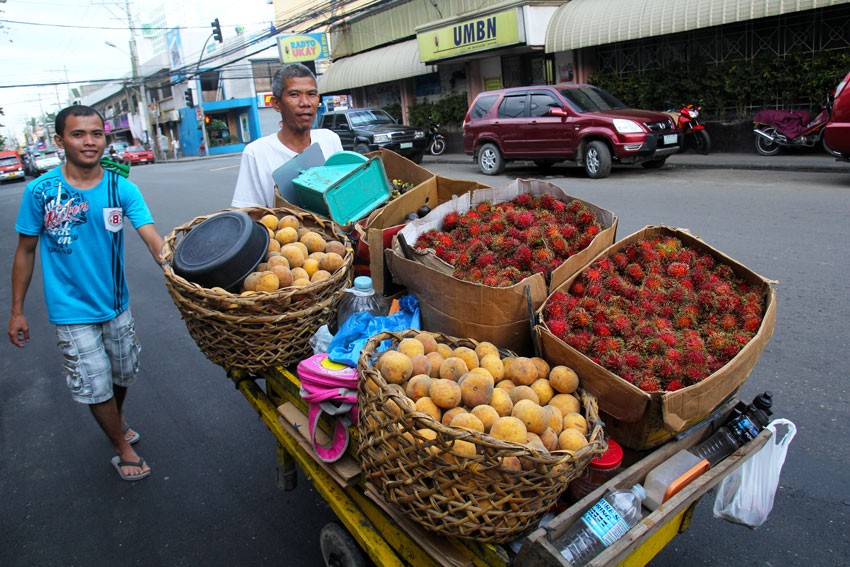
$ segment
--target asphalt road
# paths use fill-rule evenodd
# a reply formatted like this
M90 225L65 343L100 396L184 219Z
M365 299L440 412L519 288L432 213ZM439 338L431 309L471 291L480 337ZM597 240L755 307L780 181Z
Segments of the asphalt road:
M121 483L110 464L111 449L86 409L71 401L61 376L61 362L43 305L40 271L34 279L27 304L32 340L25 350L0 345L0 374L6 394L0 400L0 492L2 496L0 565L101 565L119 563L154 565L321 565L318 532L334 515L302 476L295 492L280 492L275 485L275 441L220 368L206 361L188 334L162 282L162 276L137 237L127 236L127 272L142 349L142 373L126 404L128 419L143 437L137 451L151 464L153 475L140 483ZM850 176L846 172L707 170L671 167L652 172L639 167L616 169L608 180L587 180L577 169L561 167L544 178L619 215L619 238L649 224L683 227L764 276L777 281L778 319L774 335L742 391L745 400L766 389L774 391L776 415L794 420L799 432L792 443L771 518L755 531L711 518L712 495L700 504L690 530L676 539L653 561L653 565L844 565L850 555L850 476L845 465L850 427L846 363L850 307L845 297L850 273L845 250L850 239ZM238 168L238 157L134 167L130 177L142 187L162 234L200 215L228 207ZM0 263L10 266L16 240L14 222L23 185L0 186ZM443 176L495 184L538 172L512 165L500 179L480 176L472 164L438 164L426 158L425 166ZM0 304L10 304L8 274L0 283Z

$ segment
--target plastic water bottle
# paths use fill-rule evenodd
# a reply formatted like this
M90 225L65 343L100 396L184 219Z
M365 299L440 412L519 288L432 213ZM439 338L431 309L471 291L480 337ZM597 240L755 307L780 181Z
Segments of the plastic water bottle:
M337 313L337 328L334 333L343 326L344 322L353 314L359 312L368 312L376 316L387 316L389 308L384 297L373 290L372 278L364 276L359 276L354 279L354 288L346 289L344 295L340 302Z
M641 503L646 497L646 492L641 484L635 484L631 489L614 491L599 501L591 508L560 538L554 544L564 558L576 567L586 564L612 544L626 534L631 527L638 523L642 517Z
M770 419L772 403L772 393L767 391L754 398L750 405L740 402L734 407L726 423L705 441L688 449L681 450L649 472L643 481L648 495L644 502L645 507L653 511L699 476L709 470L742 446L756 437L768 423Z
M693 454L702 459L709 461L711 467L715 466L721 461L742 446L756 437L759 433L770 421L772 402L772 392L766 391L755 398L750 405L740 402L733 409L732 415L726 424L705 441L689 450Z

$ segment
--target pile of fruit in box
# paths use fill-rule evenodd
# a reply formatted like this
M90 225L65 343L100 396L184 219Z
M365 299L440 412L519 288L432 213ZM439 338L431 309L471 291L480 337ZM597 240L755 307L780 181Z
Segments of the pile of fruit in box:
M324 236L301 225L300 219L293 215L286 215L278 219L275 215L269 214L262 217L261 222L268 229L270 236L269 246L265 261L259 264L255 270L244 279L242 286L242 293L268 292L293 287L306 287L313 283L326 279L343 266L346 253L344 243L334 240L326 241Z
M573 370L565 366L550 367L542 358L502 356L496 346L488 342L478 343L474 349L462 346L454 348L436 341L433 335L423 332L399 342L397 349L384 352L377 361L376 368L388 384L398 384L404 391L413 407L449 427L470 429L501 440L523 444L544 454L559 450L576 451L587 444L588 424L581 412L581 404L574 394L579 386L579 378ZM455 455L472 456L476 454L476 445L459 439L452 448ZM434 430L421 429L422 437L433 439ZM502 463L507 468L520 467L520 460L513 461Z
M750 341L760 327L765 307L765 294L736 276L729 266L717 262L713 256L685 245L675 237L656 237L639 241L609 257L600 258L584 269L565 293L560 291L551 295L543 309L544 323L553 334L601 366L647 392L676 390L699 382L725 365Z
M414 183L406 182L400 179L391 179L391 190L389 199L390 201L404 194L410 190L414 188Z
M441 230L428 230L418 238L415 246L419 251L433 249L437 257L454 267L453 276L459 279L494 287L509 287L536 273L547 276L571 256L587 247L603 228L592 211L577 199L565 202L550 194L535 196L525 193L503 203L482 202L465 213L451 212L443 218Z

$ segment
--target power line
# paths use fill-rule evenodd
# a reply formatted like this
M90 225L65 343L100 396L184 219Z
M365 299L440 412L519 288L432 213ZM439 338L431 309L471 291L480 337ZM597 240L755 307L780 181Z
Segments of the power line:
M10 20L6 20L0 19L0 24L14 24L32 26L77 29L102 30L137 31L141 32L155 30L189 29L208 29L208 26L178 26L164 27L144 26L140 27L132 26L85 26L61 24L52 24L36 22L29 22Z

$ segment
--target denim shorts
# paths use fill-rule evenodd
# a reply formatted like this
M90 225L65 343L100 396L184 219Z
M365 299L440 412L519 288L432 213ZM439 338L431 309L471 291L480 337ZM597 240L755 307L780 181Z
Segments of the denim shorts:
M129 308L113 319L102 323L78 325L57 325L58 346L64 357L64 368L67 384L75 401L86 404L96 404L109 400L113 395L113 384L127 388L134 383L139 367L139 354L142 348L136 337L134 321Z

